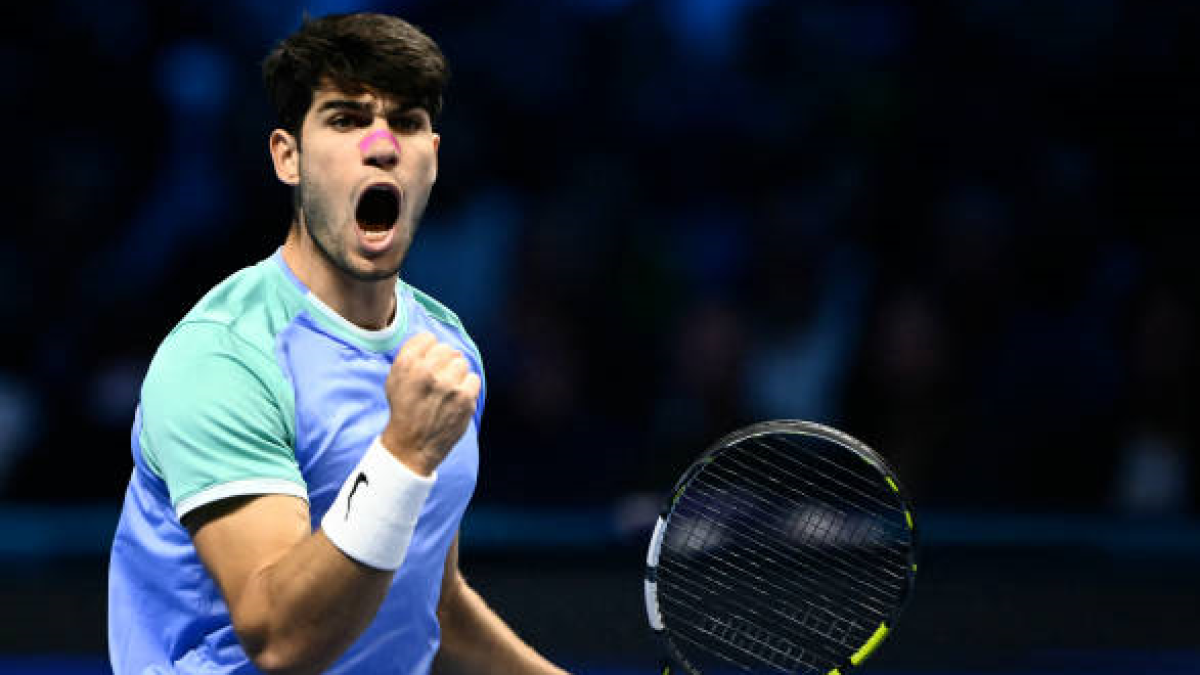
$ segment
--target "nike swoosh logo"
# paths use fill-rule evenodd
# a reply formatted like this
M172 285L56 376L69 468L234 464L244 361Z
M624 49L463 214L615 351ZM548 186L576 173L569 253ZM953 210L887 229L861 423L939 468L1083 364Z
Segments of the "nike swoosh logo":
M368 479L364 472L360 471L348 496L347 501L347 509L345 519L348 520L350 509L351 501L355 493L360 485L369 485Z

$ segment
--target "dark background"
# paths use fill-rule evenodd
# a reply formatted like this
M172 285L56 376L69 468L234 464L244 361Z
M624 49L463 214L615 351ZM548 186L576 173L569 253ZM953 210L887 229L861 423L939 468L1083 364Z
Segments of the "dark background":
M647 663L637 588L643 531L656 499L694 455L720 435L751 421L789 416L834 424L878 448L896 467L927 523L929 570L905 628L880 658L921 668L1018 660L1078 649L1197 650L1197 480L1198 270L1195 225L1200 6L1189 2L969 0L925 3L762 0L574 0L570 2L177 2L48 0L7 16L3 30L6 225L0 248L0 532L6 598L19 612L0 626L0 646L13 653L102 653L105 547L131 466L127 439L142 375L159 341L203 293L230 273L271 254L287 232L289 193L273 179L265 142L272 125L257 66L271 45L298 26L300 15L366 8L401 13L439 41L454 71L442 120L439 183L402 276L454 308L482 348L489 379L480 485L464 530L465 566L519 628L582 663ZM531 558L564 575L550 591L533 584ZM587 622L565 620L574 592L593 609ZM83 628L54 631L65 613ZM629 582L633 594L607 604Z

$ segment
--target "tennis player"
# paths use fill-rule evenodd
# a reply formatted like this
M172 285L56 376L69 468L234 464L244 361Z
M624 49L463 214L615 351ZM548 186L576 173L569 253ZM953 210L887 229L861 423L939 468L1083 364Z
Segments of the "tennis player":
M275 255L236 273L210 291L165 338L148 369L132 431L133 471L112 549L109 588L109 648L114 673L488 673L564 673L520 640L465 582L458 568L457 532L476 481L484 384L479 353L454 313L397 278L436 177L439 136L433 131L447 74L445 60L433 40L399 18L356 13L308 21L267 56L263 77L281 122L268 139L277 178L294 189L294 216L285 241Z

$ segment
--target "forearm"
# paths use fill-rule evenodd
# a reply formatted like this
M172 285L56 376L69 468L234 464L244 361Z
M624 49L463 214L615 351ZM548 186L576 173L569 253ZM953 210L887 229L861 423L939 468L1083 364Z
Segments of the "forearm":
M277 561L258 570L248 578L238 606L234 612L235 628L248 655L258 668L268 673L315 673L323 671L354 642L374 617L388 590L393 573L374 569L356 562L334 547L320 530L300 542Z
M523 641L486 604L482 598L459 577L449 597L445 597L438 613L442 635L441 648L434 663L434 675L565 675L565 671L551 663Z
M322 670L349 646L377 613L393 574L377 570L396 570L401 566L422 507L435 478L416 474L377 442L369 448L342 487L315 534L309 534L306 518L303 535L278 558L253 570L241 592L232 595L240 600L241 617L234 615L235 626L248 652L261 669L289 672L300 666L305 672Z
M266 672L297 673L317 672L332 663L370 623L388 590L393 574L360 564L335 547L321 530L312 533L307 502L283 494L220 501L191 512L185 519L199 555L225 597L234 628L245 651L259 669Z

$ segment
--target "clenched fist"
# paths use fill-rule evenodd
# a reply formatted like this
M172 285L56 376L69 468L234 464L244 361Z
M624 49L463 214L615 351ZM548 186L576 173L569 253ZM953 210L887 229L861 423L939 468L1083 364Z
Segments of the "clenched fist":
M471 371L467 359L456 349L440 342L430 333L422 332L409 339L400 350L386 379L385 388L390 407L390 417L381 437L382 444L398 459L419 475L431 475L465 432L475 410L481 383L480 377Z

